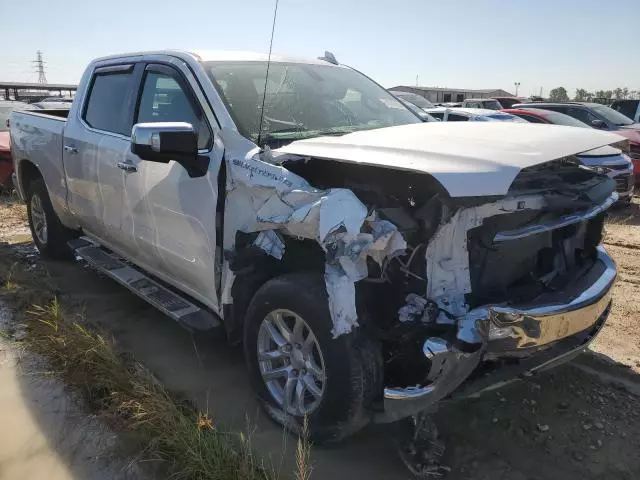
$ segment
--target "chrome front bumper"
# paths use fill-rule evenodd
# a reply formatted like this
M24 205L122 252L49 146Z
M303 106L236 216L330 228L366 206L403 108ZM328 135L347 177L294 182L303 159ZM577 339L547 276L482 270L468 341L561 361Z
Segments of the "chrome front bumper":
M584 350L593 339L607 318L611 303L611 292L617 273L615 264L601 245L597 251L597 259L591 269L583 278L590 278L588 273L596 273L598 277L586 284L569 302L550 301L543 304L520 306L485 306L472 310L458 322L458 338L464 338L473 328L473 335L478 335L481 347L471 353L460 351L455 346L441 338L429 338L424 342L423 353L432 363L424 385L405 388L384 388L384 412L375 417L378 422L391 422L425 410L454 392L466 380L482 361L499 358L519 358L518 367L508 369L507 378L498 371L494 382L479 388L473 388L473 382L462 389L469 394L488 387L492 384L515 378L522 374L554 366L570 359Z

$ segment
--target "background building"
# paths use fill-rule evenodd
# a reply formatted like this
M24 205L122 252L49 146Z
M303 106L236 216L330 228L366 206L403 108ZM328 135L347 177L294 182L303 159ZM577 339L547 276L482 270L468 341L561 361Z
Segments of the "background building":
M434 103L461 102L468 98L480 98L503 97L514 96L513 94L501 89L460 89L433 87L409 86L398 86L388 89L391 91L404 91L414 93L420 95Z

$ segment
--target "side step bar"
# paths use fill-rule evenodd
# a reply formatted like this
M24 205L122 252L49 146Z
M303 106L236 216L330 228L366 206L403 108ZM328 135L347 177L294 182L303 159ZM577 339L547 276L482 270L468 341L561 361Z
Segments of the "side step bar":
M211 330L221 326L221 322L214 314L195 304L187 298L174 291L169 289L152 279L139 270L127 264L125 260L113 253L102 248L84 237L69 241L68 243L75 256L84 260L89 264L111 278L115 280L152 305L190 330L202 331Z

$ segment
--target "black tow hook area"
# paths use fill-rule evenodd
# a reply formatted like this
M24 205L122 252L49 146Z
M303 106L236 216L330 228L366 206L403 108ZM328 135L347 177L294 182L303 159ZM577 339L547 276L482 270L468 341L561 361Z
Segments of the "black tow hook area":
M441 439L436 425L431 416L426 413L421 413L415 416L396 422L396 442L398 454L403 462L415 477L419 479L436 479L445 477L452 469L440 463L445 451L445 442Z

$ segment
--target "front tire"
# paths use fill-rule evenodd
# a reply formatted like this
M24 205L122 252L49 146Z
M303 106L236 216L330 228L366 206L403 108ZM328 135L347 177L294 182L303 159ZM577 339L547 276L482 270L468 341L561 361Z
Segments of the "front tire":
M28 222L34 242L43 256L54 259L69 259L72 255L67 242L74 237L74 232L62 225L54 210L50 200L46 186L42 178L37 178L28 184L26 197Z
M374 342L362 340L363 334L357 331L332 339L331 330L333 325L328 308L328 299L322 275L306 273L284 275L270 280L261 287L252 299L246 314L244 328L244 350L252 385L267 413L277 422L296 433L301 434L304 418L308 418L310 438L316 443L338 441L363 427L370 420L367 408L372 400L372 392L380 391L371 384L380 380L381 362L365 362L364 359L379 358L379 349Z

